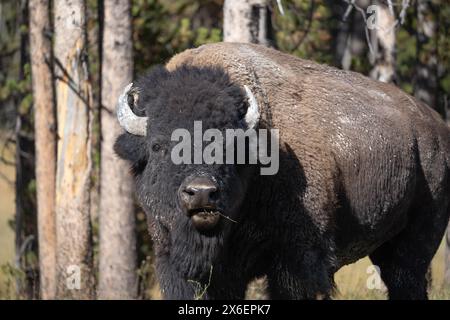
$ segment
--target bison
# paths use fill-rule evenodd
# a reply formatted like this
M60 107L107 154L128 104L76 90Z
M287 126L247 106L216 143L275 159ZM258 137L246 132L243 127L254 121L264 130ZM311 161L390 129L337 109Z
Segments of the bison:
M272 299L314 299L331 297L334 288L333 275L338 269L367 255L379 269L391 299L427 299L427 270L444 234L450 215L450 130L435 111L394 86L369 79L357 73L340 70L285 54L269 48L251 44L216 43L185 51L175 56L164 66L157 67L126 88L118 103L118 120L127 132L117 138L115 149L117 154L130 162L135 181L137 198L145 211L156 254L156 270L163 296L168 299L243 299L247 284L256 277L266 276L269 294ZM275 175L261 175L261 163L173 163L170 154L176 144L171 134L180 127L193 134L194 121L201 121L204 129L215 128L222 132L227 129L278 129L279 170Z

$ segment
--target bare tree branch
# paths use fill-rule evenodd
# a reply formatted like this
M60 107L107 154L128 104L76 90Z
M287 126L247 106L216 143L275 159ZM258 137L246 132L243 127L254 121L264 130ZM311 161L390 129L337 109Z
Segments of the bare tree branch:
M365 32L367 44L371 55L374 56L375 52L372 46L370 38L369 30L367 26L367 19L365 10L357 5L355 2L355 0L342 0L344 1L355 8L361 15L364 21L365 27Z
M388 8L391 15L395 16L395 14L392 2L391 0L387 0Z
M365 9L356 4L356 0L342 0L349 5L348 6L343 16L342 20L346 21L352 10L355 9L360 13L364 21L365 25L365 31L367 43L371 55L374 57L375 51L371 43L370 33L368 28L367 21L368 17ZM402 0L400 13L393 23L390 28L383 31L386 33L393 32L399 25L403 25L405 21L406 17L406 12L410 4L410 0ZM395 17L394 5L391 0L387 0L387 5L389 9L390 14Z
M309 8L310 8L308 15L308 23L301 38L300 38L292 48L294 49L292 50L297 50L302 44L306 38L310 31L312 26L314 12L315 10L315 2L314 0L310 0L310 4ZM288 7L293 11L298 15L299 15L299 13L295 7L295 6L292 5Z
M342 19L342 21L346 22L349 16L353 10L354 1L356 0L352 0L348 5L346 10Z
M278 8L281 14L282 15L284 16L285 14L283 6L281 0L277 0L277 2Z
M402 0L402 8L399 14L400 22L401 25L403 25L405 21L406 16L406 12L408 8L410 5L410 0Z

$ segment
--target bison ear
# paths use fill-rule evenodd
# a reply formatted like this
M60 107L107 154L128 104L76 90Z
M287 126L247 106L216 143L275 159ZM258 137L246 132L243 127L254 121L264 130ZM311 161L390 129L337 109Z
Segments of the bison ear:
M145 137L138 136L127 133L119 135L114 145L114 150L117 155L121 158L130 162L132 166L132 172L136 175L142 172L145 167L147 162L147 158L146 141Z

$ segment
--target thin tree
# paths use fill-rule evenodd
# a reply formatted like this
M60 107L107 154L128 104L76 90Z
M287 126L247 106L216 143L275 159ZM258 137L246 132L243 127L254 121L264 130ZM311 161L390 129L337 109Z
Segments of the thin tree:
M394 81L396 76L395 66L396 62L395 59L396 37L396 19L394 13L388 5L379 1L374 1L376 8L373 13L375 15L375 24L371 30L372 36L371 38L373 51L371 57L371 61L373 65L373 69L371 70L370 75L372 78L380 81L389 83Z
M18 91L13 96L13 103L15 107L15 170L15 224L15 267L22 272L16 273L16 290L18 297L32 299L37 298L38 267L34 261L37 254L36 246L37 230L35 200L35 192L30 187L35 179L34 145L33 129L30 120L32 109L24 101L27 92ZM17 41L18 48L17 57L13 62L18 63L17 73L15 79L19 85L25 84L27 80L26 66L29 62L29 41L28 34L20 30L28 25L29 14L28 9L28 0L16 1L12 14L16 17L11 23L16 23L13 41Z
M40 291L42 299L51 299L55 298L56 285L55 284L56 278L55 274L56 260L55 199L56 151L56 125L52 77L52 73L50 65L52 50L51 40L48 35L51 28L49 0L29 0L29 19L31 62L33 94L35 121L36 182L37 186L37 203L39 247Z
M115 108L118 97L126 85L132 81L133 69L133 61L130 4L129 0L104 1L104 22L103 45L101 130L102 134L101 149L101 173L99 229L100 233L99 272L99 287L98 296L102 299L135 299L137 295L136 250L136 236L132 185L132 181L129 171L129 166L115 155L113 148L114 143L118 135L122 132L115 115Z
M437 15L438 9L431 0L416 0L417 31L416 35L417 55L416 74L414 84L414 95L419 99L438 111L443 114L442 110L438 110L438 76L437 67L438 63L437 48L438 34Z
M92 117L90 108L91 94L91 88L88 74L86 50L85 2L81 0L59 0L54 2L55 26L55 40L54 44L57 105L58 139L56 186L57 286L57 298L88 299L94 297L94 286L92 270L92 256L89 191L90 187L91 159L91 121Z
M261 44L267 46L272 45L273 42L271 22L271 14L268 0L225 0L224 5L224 42L240 42Z
M357 2L327 0L326 3L330 7L332 15L332 19L338 22L331 29L333 37L332 44L334 55L335 64L345 70L351 70L354 58L362 56L367 49L365 30L366 23L365 18L365 11L369 2L367 1L355 1Z

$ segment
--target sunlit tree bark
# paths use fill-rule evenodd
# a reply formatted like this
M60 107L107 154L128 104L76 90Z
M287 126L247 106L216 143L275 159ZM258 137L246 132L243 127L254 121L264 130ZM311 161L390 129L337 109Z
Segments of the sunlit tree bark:
M33 94L35 121L36 180L37 186L37 201L39 248L40 290L42 299L53 299L55 296L56 284L55 270L56 264L55 193L56 153L56 124L53 94L52 72L50 65L52 50L51 40L48 35L50 29L49 0L30 0L29 7L30 42Z
M396 24L396 19L386 3L381 3L379 0L371 2L376 6L376 10L372 13L376 15L375 20L376 24L372 30L372 36L371 38L373 51L373 55L371 58L373 66L370 75L372 78L380 81L389 83L395 81L395 62L396 34L395 22Z
M129 172L129 166L114 153L113 146L117 137L122 131L115 116L115 108L118 98L124 87L132 81L133 68L132 55L130 0L104 1L104 19L102 81L102 99L101 124L102 128L101 157L101 176L100 221L99 284L98 296L102 299L135 299L137 294L136 256L136 236L131 176Z
M268 4L268 0L225 0L224 5L224 42L242 42L262 44L268 46L272 44L271 16Z
M90 201L89 197L91 165L91 111L90 107L91 95L91 88L88 75L86 49L85 4L83 0L59 0L54 2L55 24L55 42L54 46L57 102L58 142L56 188L57 270L57 298L89 299L94 297L94 285L92 269L92 255L91 232L89 209Z

